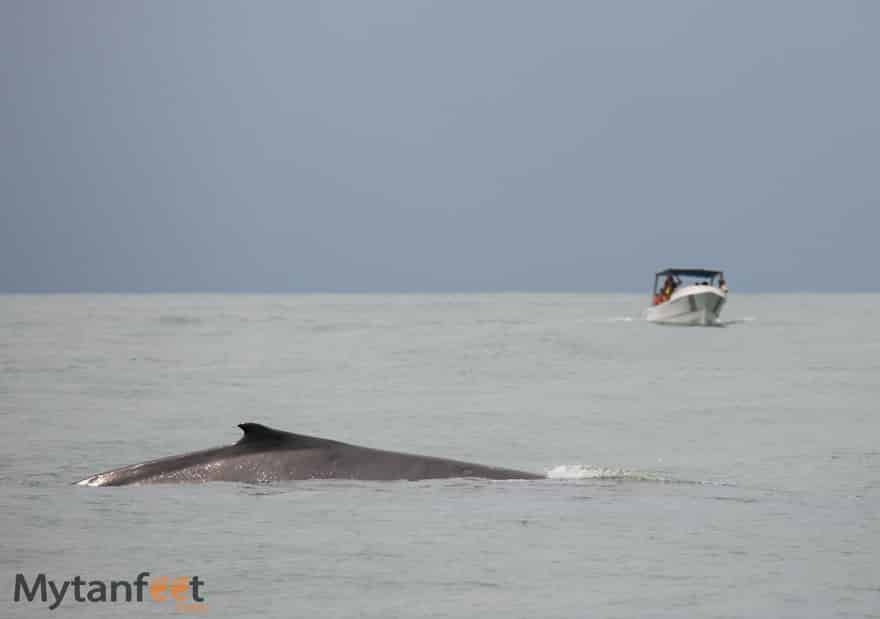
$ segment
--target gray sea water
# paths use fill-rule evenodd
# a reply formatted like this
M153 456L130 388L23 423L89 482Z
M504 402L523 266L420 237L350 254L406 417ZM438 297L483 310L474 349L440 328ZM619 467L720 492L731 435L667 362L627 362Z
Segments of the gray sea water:
M640 321L645 295L161 296L67 295L0 296L0 580L6 617L104 617L196 614L213 617L880 617L880 295L745 295L732 292L722 328L662 327ZM551 473L541 481L309 482L91 488L71 485L87 475L128 463L234 442L243 420L373 446ZM205 606L176 609L174 601L76 602L71 592L53 612L42 601L13 601L16 574L55 580L132 580L142 571L171 577L198 575Z

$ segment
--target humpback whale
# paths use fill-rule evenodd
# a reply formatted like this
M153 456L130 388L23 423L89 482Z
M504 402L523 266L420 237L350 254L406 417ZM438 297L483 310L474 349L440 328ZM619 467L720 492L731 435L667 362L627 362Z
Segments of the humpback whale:
M81 480L76 484L91 486L114 486L159 483L197 483L213 481L263 482L289 480L326 479L373 480L414 480L448 478L537 479L546 477L532 473L441 458L374 449L322 438L280 431L257 423L243 423L239 425L244 434L238 442L230 445L161 458L100 473Z

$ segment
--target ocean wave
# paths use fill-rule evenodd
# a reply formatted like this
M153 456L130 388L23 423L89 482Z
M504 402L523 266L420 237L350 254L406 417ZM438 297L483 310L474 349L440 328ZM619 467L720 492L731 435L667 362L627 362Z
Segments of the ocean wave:
M159 317L159 323L165 325L197 325L203 323L200 317L172 314L164 315Z

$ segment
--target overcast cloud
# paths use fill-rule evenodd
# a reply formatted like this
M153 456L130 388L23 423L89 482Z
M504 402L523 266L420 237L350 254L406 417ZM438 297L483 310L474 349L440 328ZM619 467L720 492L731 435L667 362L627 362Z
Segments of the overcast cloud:
M505 0L269 2L171 1L0 1L0 291L646 291L656 269L668 266L724 267L734 290L879 290L877 236L880 226L880 3L868 1L509 1Z

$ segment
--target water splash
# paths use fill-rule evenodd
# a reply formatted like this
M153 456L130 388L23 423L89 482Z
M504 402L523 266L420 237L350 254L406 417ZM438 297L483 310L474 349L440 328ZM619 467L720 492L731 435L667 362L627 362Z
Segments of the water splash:
M626 480L649 481L665 481L665 479L643 473L620 468L613 468L581 464L572 464L568 465L559 465L551 469L547 473L547 478L552 479L575 480L584 479Z
M599 480L648 482L674 484L687 484L726 487L736 486L734 482L711 480L692 480L673 478L658 474L621 468L605 467L582 464L568 464L555 466L547 472L547 479L566 480Z

